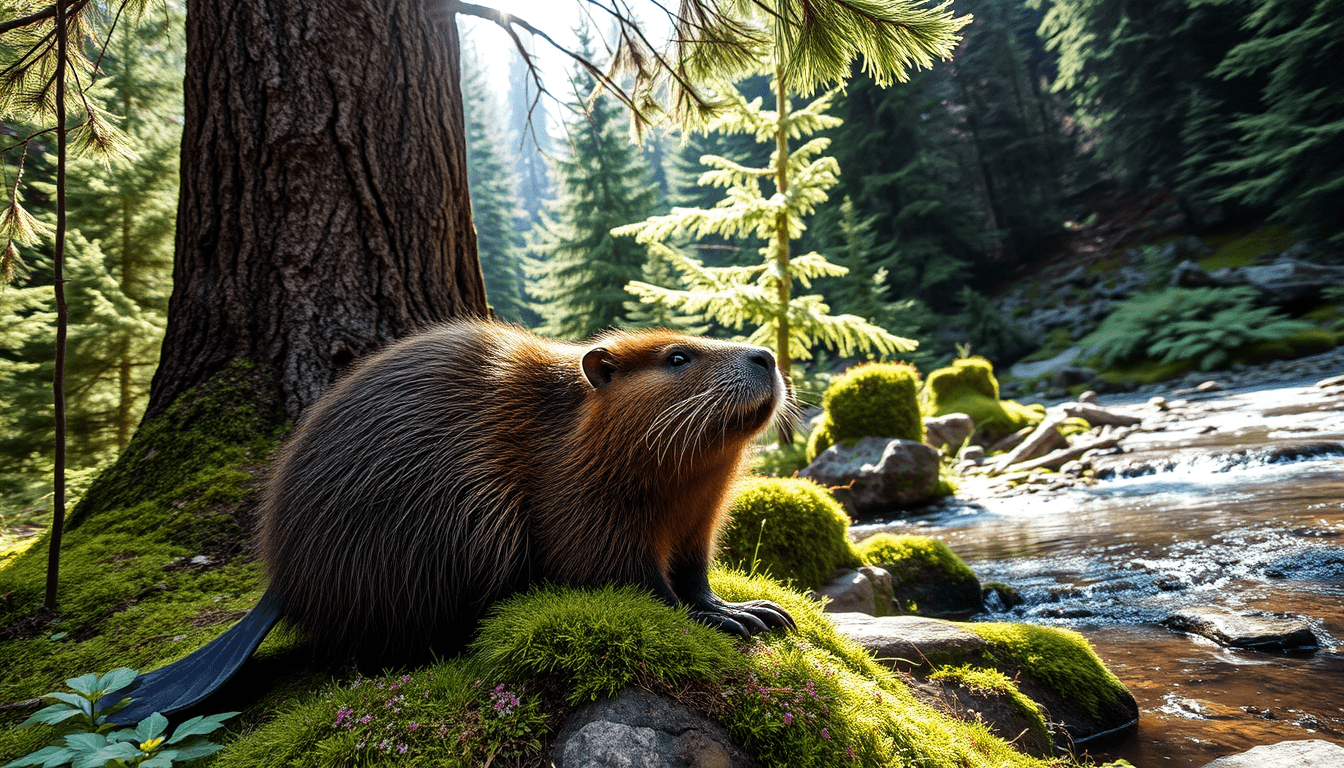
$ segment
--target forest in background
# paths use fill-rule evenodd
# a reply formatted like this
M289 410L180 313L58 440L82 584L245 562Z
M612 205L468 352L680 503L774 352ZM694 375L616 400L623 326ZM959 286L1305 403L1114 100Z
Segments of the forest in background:
M1339 259L1344 201L1344 92L1336 66L1342 21L1330 2L1167 0L1136 6L1116 1L958 0L957 13L975 15L952 59L884 90L857 71L829 112L844 123L825 132L840 172L838 184L810 222L797 252L818 251L851 271L813 284L835 312L852 313L922 344L911 357L922 369L957 354L957 344L1005 365L1050 341L1015 326L990 300L1015 282L1071 262L1070 243L1107 213L1098 200L1157 200L1147 210L1162 221L1146 228L1154 242L1181 234L1235 235L1270 219L1294 237L1312 240L1319 261ZM766 163L769 148L746 137L653 131L641 147L630 143L627 117L615 100L600 96L588 105L539 102L563 118L566 135L551 137L542 129L525 65L515 62L508 96L492 93L468 42L462 57L472 203L488 297L497 315L554 336L581 338L611 326L669 325L731 336L745 332L702 317L683 318L638 301L623 288L632 280L673 287L677 278L665 261L631 239L613 237L609 230L684 206L712 207L723 193L697 185L703 155L720 155L751 166ZM117 453L138 423L156 360L171 284L182 71L181 19L170 13L137 28L126 25L112 33L93 98L121 119L138 155L133 161L77 161L71 167L68 270L71 307L70 428L74 491ZM54 341L49 244L24 251L27 270L0 297L0 489L7 524L43 508L51 450L50 363ZM52 169L47 152L30 151L19 179L16 156L5 155L6 182L42 222L52 222ZM754 245L727 237L684 244L706 266L759 263ZM744 96L772 101L765 77L739 84ZM574 72L578 94L592 91L592 75ZM27 136L34 126L4 124L5 137ZM811 368L824 371L845 362L822 354Z

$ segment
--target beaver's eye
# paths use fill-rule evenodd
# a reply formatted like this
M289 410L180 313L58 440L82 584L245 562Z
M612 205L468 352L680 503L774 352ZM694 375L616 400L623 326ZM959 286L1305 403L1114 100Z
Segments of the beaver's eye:
M679 352L675 352L669 356L667 361L670 366L677 367L684 365L692 361L689 355Z

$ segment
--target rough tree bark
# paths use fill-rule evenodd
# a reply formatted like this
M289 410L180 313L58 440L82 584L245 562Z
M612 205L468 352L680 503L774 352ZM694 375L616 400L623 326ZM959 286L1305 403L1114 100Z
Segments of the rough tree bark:
M457 33L450 3L415 0L197 0L189 4L181 181L173 288L165 339L145 418L160 414L172 401L236 359L248 359L271 368L289 419L313 402L349 361L433 321L487 313L468 196Z

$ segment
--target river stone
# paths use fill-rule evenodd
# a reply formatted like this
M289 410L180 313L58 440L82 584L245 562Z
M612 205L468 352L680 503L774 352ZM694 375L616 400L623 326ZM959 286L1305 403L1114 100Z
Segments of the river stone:
M1002 472L1014 464L1043 456L1055 450L1068 447L1068 442L1060 433L1057 428L1063 418L1059 417L1052 417L1044 420L1018 445L1008 453L998 458L994 466L995 472Z
M978 656L989 644L978 635L949 621L916 616L895 616L875 617L860 613L849 612L829 615L838 631L873 654L877 661L889 667L907 669L923 666L929 658L949 658L962 659Z
M1315 547L1310 549L1280 558L1269 565L1266 570L1266 575L1277 578L1313 579L1333 581L1344 581L1344 548L1336 547Z
M876 604L873 584L868 575L859 571L846 571L811 594L816 599L826 598L828 601L822 610L828 612L855 612L871 615L876 614ZM888 575L887 587L888 599L890 601L890 576Z
M684 706L636 688L626 688L614 698L583 705L569 715L561 727L548 763L558 768L745 768L756 768L760 765L736 743L719 725Z
M1009 371L1012 376L1019 379L1031 379L1051 374L1060 369L1069 366L1083 354L1083 348L1074 345L1048 360L1033 362L1020 362L1012 366Z
M1344 387L1344 375L1339 375L1320 380L1315 383L1315 387L1325 389L1325 388Z
M957 413L942 416L923 419L925 434L924 443L935 448L949 446L956 450L975 432L975 423L969 415Z
M1171 628L1204 636L1224 646L1264 651L1289 651L1315 649L1320 645L1310 627L1304 621L1270 616L1251 616L1238 614L1230 610L1215 606L1199 606L1178 610L1163 622Z
M834 489L837 497L848 502L858 513L887 511L928 501L937 497L940 456L938 451L922 443L899 439L864 437L849 445L839 444L827 448L810 465L799 471L798 475Z
M1275 744L1257 746L1245 752L1219 758L1205 765L1204 768L1339 768L1344 765L1344 747L1319 739L1280 742Z

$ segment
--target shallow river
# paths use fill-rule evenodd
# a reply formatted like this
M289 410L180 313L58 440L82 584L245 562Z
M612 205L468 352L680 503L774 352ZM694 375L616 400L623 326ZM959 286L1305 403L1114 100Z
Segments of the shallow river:
M856 527L855 534L878 529L932 535L945 541L986 580L1004 581L1018 588L1028 602L1009 612L974 617L1073 627L1088 637L1102 658L1137 697L1142 715L1136 736L1091 753L1098 760L1124 757L1140 768L1202 765L1219 756L1278 741L1319 738L1344 745L1344 413L1339 399L1310 388L1289 388L1218 397L1188 408L1189 419L1132 440L1125 460L1155 460L1158 470L1050 494L1035 493L950 504L930 515ZM1210 641L1165 629L1160 623L1175 607L1215 604L1241 611L1264 611L1307 619L1322 645L1312 654L1285 655L1223 649ZM1301 443L1310 438L1309 450L1289 451L1287 459L1266 450Z

